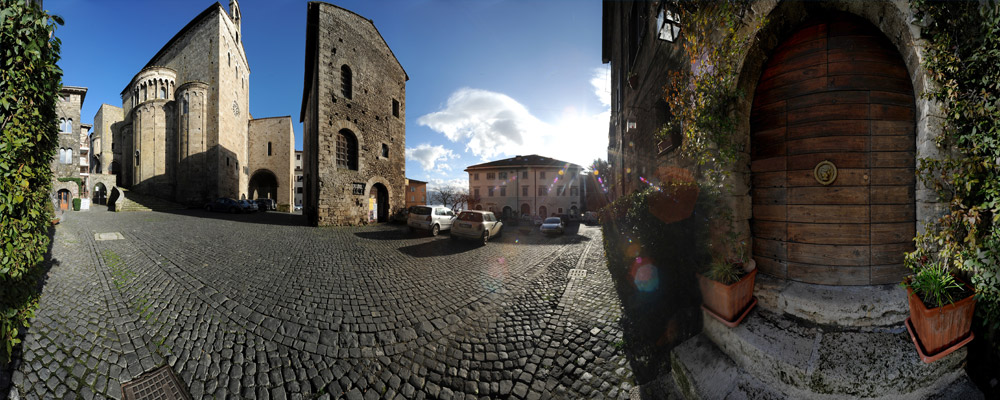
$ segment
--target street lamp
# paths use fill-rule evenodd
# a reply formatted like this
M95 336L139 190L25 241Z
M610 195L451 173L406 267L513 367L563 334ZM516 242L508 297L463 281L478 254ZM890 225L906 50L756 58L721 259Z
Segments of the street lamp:
M657 17L657 24L658 38L672 43L676 41L679 36L681 29L679 13L665 4L659 11Z

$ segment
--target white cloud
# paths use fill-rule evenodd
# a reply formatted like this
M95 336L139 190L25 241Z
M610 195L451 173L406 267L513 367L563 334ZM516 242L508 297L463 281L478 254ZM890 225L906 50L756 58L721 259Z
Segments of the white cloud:
M610 89L611 85L610 80L610 68L596 68L589 83L594 87L595 93L601 102L606 107L610 107L611 103L611 94Z
M599 112L583 112L571 107L566 108L555 122L545 122L534 116L524 105L504 94L480 89L462 88L453 93L442 110L419 117L416 122L445 135L451 141L466 144L465 150L486 161L517 155L537 154L587 166L596 158L606 158L608 124L610 116L610 95L607 91L607 70L602 68L595 70L590 82L605 108Z
M446 164L447 160L457 158L457 154L441 145L433 146L427 143L423 143L414 148L406 148L405 153L406 159L411 159L417 161L422 166L425 171L433 171L437 165L437 171L452 171L451 165Z
M467 178L444 179L438 178L432 178L428 179L427 190L429 192L435 191L439 188L444 187L452 187L463 190L467 192L469 187L469 182Z

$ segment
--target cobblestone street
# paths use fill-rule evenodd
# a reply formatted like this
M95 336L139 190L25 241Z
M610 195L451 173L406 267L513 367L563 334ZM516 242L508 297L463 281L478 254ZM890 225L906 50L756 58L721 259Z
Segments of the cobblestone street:
M195 398L418 398L629 398L634 382L619 328L620 306L605 264L600 228L583 226L562 237L547 237L506 227L502 236L484 246L408 232L403 225L385 225L360 228L313 228L301 226L302 216L278 213L226 215L201 211L113 213L97 210L71 213L56 229L51 266L34 323L24 341L21 360L14 365L12 398L122 398L121 384L168 364Z

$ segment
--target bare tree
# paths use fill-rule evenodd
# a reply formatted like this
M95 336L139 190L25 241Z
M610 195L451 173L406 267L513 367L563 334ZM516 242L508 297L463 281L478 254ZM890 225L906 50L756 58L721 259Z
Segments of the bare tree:
M450 186L442 186L433 191L430 198L433 203L442 205L456 210L460 209L468 204L468 192L467 188L458 187L448 185Z

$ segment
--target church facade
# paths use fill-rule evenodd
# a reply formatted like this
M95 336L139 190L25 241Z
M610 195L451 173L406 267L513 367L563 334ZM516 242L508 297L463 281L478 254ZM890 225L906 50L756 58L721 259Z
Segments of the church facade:
M288 209L292 203L294 138L290 117L279 117L265 121L254 121L249 111L250 69L241 38L241 15L238 1L230 0L228 13L219 2L211 5L192 20L161 48L121 91L121 121L105 121L111 125L111 138L101 138L106 143L113 142L112 172L117 175L117 185L138 192L192 206L199 206L218 197L276 199L280 209Z

